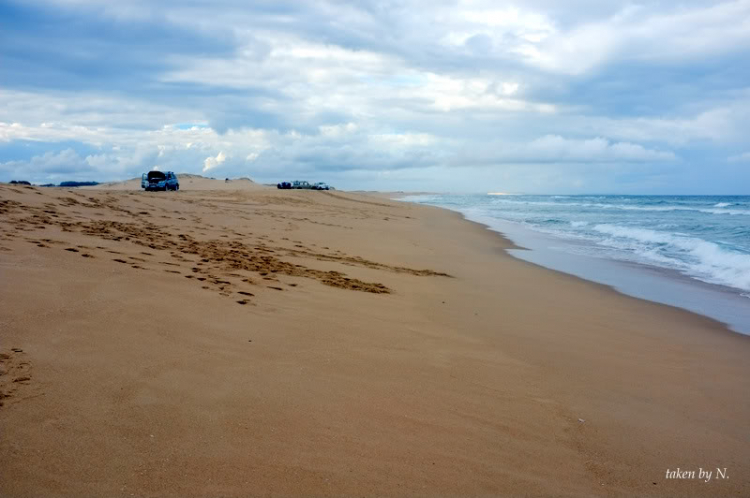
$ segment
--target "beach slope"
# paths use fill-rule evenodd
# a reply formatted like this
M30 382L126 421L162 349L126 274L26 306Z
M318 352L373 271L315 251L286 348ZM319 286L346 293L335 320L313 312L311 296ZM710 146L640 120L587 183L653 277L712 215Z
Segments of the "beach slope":
M750 496L750 339L697 315L623 296L609 289L513 259L505 253L508 241L447 211L357 193L271 190L247 181L210 186L196 178L196 189L185 183L179 192L143 193L133 185L78 190L0 185L0 493L4 496L129 496L368 495ZM696 471L694 478L669 479L668 470ZM713 471L710 482L698 477L698 469Z

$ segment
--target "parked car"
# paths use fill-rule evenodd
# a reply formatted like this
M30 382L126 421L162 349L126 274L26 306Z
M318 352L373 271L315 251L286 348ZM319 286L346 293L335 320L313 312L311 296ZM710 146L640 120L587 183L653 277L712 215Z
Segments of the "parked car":
M292 188L295 189L310 189L313 187L306 181L294 181L292 184Z
M174 190L179 190L179 183L175 173L171 172L151 171L142 175L142 186L146 191L165 190L163 191Z
M328 190L331 188L324 182L318 182L314 184L312 188L315 190Z
M277 184L277 188L280 189L290 189L292 188L292 184L289 182L281 182Z

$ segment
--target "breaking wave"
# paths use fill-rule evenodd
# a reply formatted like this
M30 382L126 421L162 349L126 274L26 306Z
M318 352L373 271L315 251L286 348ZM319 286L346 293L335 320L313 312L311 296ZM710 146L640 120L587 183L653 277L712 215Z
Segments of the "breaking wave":
M708 282L725 285L750 292L750 255L725 249L717 243L690 236L663 232L642 228L620 226L609 224L599 224L594 226L592 230L608 236L599 243L631 252L648 261L661 265L669 266Z
M501 199L497 199L492 202L498 204L516 204L534 206L567 206L615 210L657 212L684 211L691 211L719 215L745 215L750 216L750 209L726 209L731 203L718 203L710 207L666 205L660 206L641 206L621 204L592 203L588 202L554 202Z

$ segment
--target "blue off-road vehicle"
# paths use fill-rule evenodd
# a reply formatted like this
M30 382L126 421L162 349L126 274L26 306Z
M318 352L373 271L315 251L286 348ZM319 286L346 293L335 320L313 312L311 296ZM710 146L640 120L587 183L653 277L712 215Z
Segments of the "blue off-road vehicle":
M172 190L179 190L179 183L175 173L171 172L151 171L142 175L142 187L147 191L156 191L161 190L165 191Z

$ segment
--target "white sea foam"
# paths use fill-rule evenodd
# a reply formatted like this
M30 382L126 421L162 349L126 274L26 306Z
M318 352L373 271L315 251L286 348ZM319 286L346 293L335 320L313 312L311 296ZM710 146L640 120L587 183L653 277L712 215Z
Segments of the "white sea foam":
M738 209L725 209L723 205L719 209L716 204L713 208L707 208L684 206L639 206L619 204L589 203L565 202L527 201L521 201L505 199L497 199L492 202L495 204L511 204L541 206L568 207L582 207L614 210L664 212L681 211L691 211L719 215L745 215L750 216L750 210ZM719 203L728 205L728 203Z
M750 216L750 210L725 209L702 209L698 211L706 213L722 215L726 214L733 215L746 215Z
M654 265L675 270L699 280L735 288L746 293L750 290L750 245L742 241L743 220L729 220L731 214L750 215L747 202L702 202L687 198L677 201L666 199L659 204L637 205L639 198L608 198L603 203L597 198L535 198L491 198L482 205L473 205L470 197L440 199L438 195L434 200L421 197L421 201L435 202L462 211L468 217L492 226L499 220L514 222L538 232L591 244L592 255ZM704 218L705 223L692 216L680 216L681 212L725 215L726 219ZM649 211L665 213L657 216L638 213ZM550 215L550 210L537 208L553 207L554 215Z
M611 237L603 240L601 243L632 251L647 260L671 266L702 280L729 286L744 290L750 290L750 254L729 251L714 243L699 238L655 231L650 229L604 224L593 226L593 230Z
M424 203L432 203L438 201L441 197L437 195L425 194L414 194L410 195L406 195L397 199L405 202Z

